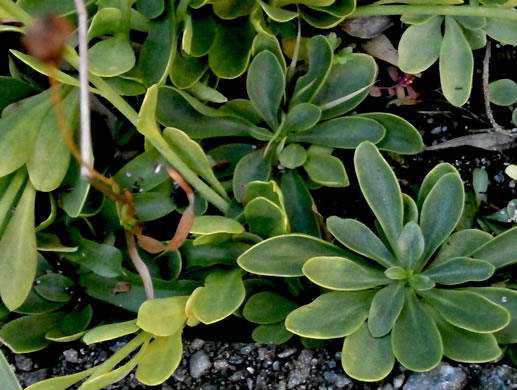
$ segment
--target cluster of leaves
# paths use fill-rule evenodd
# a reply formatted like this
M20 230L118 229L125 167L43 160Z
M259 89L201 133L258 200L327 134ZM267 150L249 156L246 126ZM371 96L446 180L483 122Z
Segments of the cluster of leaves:
M507 229L515 214L514 202L491 216L481 216L480 209L488 183L483 171L474 172L474 190L465 194L460 177L452 165L440 164L427 175L415 200L401 192L397 179L379 151L411 155L423 151L421 134L402 117L382 112L354 113L376 82L377 65L371 56L343 48L335 33L320 35L313 30L334 27L355 11L355 1L347 0L203 0L91 0L85 2L92 16L88 29L89 90L100 98L101 113L113 108L123 115L109 137L124 160L110 159L100 152L104 138L93 137L97 170L109 173L120 192L103 194L79 177L79 163L73 158L62 134L64 126L78 139L79 82L74 72L52 69L26 53L12 49L9 64L10 77L0 76L0 152L0 340L16 353L36 352L53 343L82 339L87 345L134 334L130 341L106 361L86 371L37 383L30 390L64 389L84 380L79 389L102 389L136 369L136 379L149 386L167 381L181 361L183 328L221 321L232 315L257 325L251 336L257 342L284 343L297 334L305 346L321 346L321 340L345 337L342 366L350 376L368 382L388 376L396 360L411 370L424 371L434 368L443 356L463 362L483 362L499 358L507 346L517 341L517 295L504 272L516 261L516 229ZM486 35L507 44L515 41L514 26L494 17L472 16L472 3L466 16L412 16L401 14L409 26L399 44L400 68L409 73L422 72L440 57L442 88L449 102L461 106L469 97L472 79L472 50L485 46ZM355 172L363 195L375 215L376 234L360 221L331 217L325 222L314 206L311 189L349 186L348 175L336 149L355 149ZM0 18L23 23L0 25L0 32L26 34L32 18L50 12L75 19L74 1L0 0ZM246 86L226 97L220 80L240 78ZM58 79L58 90L44 90L36 72ZM171 235L178 221L179 250L160 243ZM63 57L73 69L79 65L77 53L67 46ZM190 212L195 216L187 232L182 222ZM500 94L496 81L491 88L494 103ZM160 238L160 242L142 234L144 228ZM190 183L196 193L188 193L180 180ZM171 181L170 166L180 175ZM496 238L477 227L498 233ZM486 3L479 10L496 8Z

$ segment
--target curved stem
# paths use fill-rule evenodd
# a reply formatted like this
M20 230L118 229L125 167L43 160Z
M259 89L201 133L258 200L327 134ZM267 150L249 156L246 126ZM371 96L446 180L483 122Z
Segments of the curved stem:
M406 15L439 15L462 16L479 16L502 19L517 20L517 10L504 8L482 6L484 7L458 6L426 5L369 5L358 7L349 17L370 16Z

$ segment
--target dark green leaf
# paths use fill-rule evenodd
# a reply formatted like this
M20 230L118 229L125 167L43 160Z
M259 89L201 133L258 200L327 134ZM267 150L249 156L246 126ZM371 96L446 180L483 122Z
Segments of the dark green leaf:
M390 279L385 276L383 270L378 268L366 265L367 264L360 265L353 261L342 257L328 257L319 256L310 258L303 266L303 274L314 283L328 289L346 291L362 290L390 283Z
M442 357L443 349L441 338L437 326L431 317L422 307L416 296L410 290L406 290L406 302L398 318L395 323L391 334L393 352L398 361L405 367L411 370L419 372L427 371L438 365Z
M371 382L375 382L383 379L390 373L394 366L395 360L392 349L392 341L389 334L383 337L373 337L370 333L365 323L357 331L347 337L344 343L342 353L342 365L347 375L357 380Z
M274 292L264 291L253 295L248 299L244 307L243 312L244 318L251 322L259 324L273 324L285 319L290 312L296 309L297 305L288 299Z
M324 241L310 236L299 234L289 234L271 238L257 244L238 257L238 264L245 270L249 272L262 275L295 277L293 276L303 276L302 268L305 262L311 258L317 256L345 256L350 257L347 252L335 246Z
M325 339L341 337L349 335L357 330L364 322L368 315L368 311L374 291L359 291L357 292L333 292L322 294L312 302L293 311L289 315L286 320L286 325L287 329L294 333L304 337L319 339Z

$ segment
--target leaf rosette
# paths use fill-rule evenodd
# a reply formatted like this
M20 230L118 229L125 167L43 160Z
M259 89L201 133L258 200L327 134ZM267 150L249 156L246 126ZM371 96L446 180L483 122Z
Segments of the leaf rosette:
M517 228L494 237L478 229L467 229L454 232L464 207L464 187L458 172L451 164L439 164L424 179L416 201L402 193L394 173L373 143L364 141L356 150L354 162L360 188L376 219L377 235L366 225L356 220L330 217L327 222L328 230L347 250L307 237L296 237L297 245L291 244L291 255L285 248L288 238L293 241L294 235L266 240L240 256L238 263L248 271L266 275L285 276L298 276L300 272L317 285L329 290L312 302L293 311L287 316L285 324L288 330L303 337L322 339L345 337L341 364L349 376L365 381L378 381L390 373L396 360L412 371L427 371L435 367L444 356L462 362L484 362L493 360L502 355L499 345L514 342L517 322L517 292L506 288L490 287L487 281L497 269L517 262L515 251ZM275 255L266 260L264 248Z

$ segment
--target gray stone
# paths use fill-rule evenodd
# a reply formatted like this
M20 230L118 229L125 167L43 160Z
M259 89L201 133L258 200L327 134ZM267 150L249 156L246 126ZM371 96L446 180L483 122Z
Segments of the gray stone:
M190 370L190 374L193 378L197 379L201 377L211 366L210 360L208 356L203 350L195 352L190 359L190 365L189 363Z
M63 353L64 356L66 361L72 363L78 363L79 361L78 357L78 353L76 350L72 349L67 349L69 350L65 350Z
M466 386L467 380L467 376L461 368L453 367L446 363L442 363L431 371L420 373L411 373L408 378L405 385L403 386L403 390L461 390Z
M398 389L402 387L404 383L405 379L405 375L404 374L400 374L396 376L395 376L393 380L393 387L394 389Z
M481 390L506 390L510 389L517 388L517 370L514 369L506 365L499 366L483 368L481 375L479 378L478 389Z
M27 357L20 355L15 355L15 364L16 368L22 371L30 371L33 367L33 363L31 359Z
M47 368L43 368L36 371L34 371L30 373L26 373L22 374L20 378L22 382L26 385L24 386L29 386L45 379L48 377L48 370Z
M205 343L205 341L197 338L190 343L190 348L194 351L196 351L202 348Z

